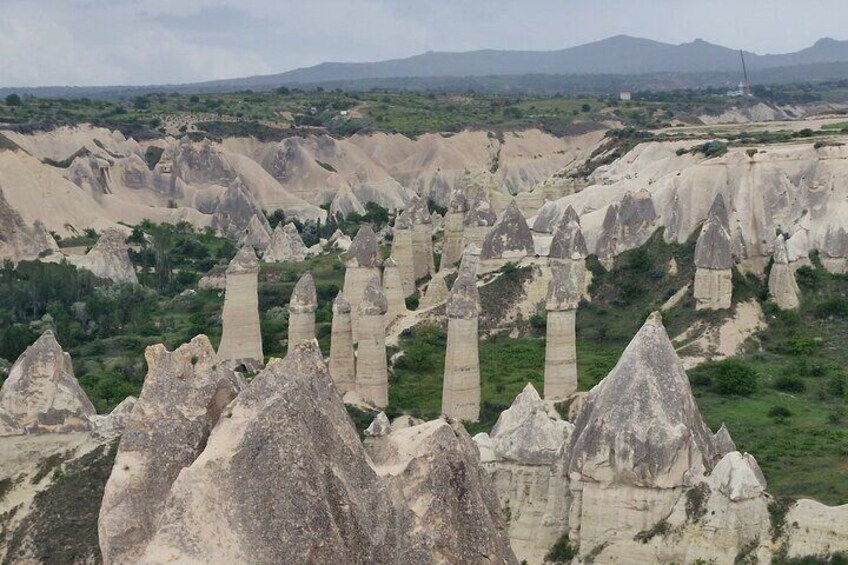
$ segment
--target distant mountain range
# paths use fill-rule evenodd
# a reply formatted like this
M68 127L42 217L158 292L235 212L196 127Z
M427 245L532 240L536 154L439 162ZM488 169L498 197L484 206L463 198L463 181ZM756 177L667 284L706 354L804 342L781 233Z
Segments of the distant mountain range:
M148 91L208 92L275 88L281 86L308 86L329 85L350 88L428 88L430 83L441 89L448 85L480 85L497 90L523 90L520 77L535 75L538 82L557 85L560 91L569 91L568 84L603 84L604 90L619 83L650 88L691 87L695 85L724 83L742 78L739 51L700 40L677 45L620 35L599 41L556 51L481 50L466 52L429 52L408 58L366 63L326 63L276 74L180 85L160 85L141 87L0 89L0 93L14 91L39 95L66 96L132 94ZM848 77L848 42L824 37L808 48L793 53L766 55L744 52L745 60L754 81L791 82L797 80L828 80ZM601 75L609 77L629 77L628 81L591 79ZM701 80L686 80L697 75L703 75Z

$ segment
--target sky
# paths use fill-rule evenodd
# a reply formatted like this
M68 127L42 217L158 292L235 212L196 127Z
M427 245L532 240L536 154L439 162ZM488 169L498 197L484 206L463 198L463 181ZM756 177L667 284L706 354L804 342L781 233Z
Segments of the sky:
M64 85L91 86L183 83L282 72L327 61L371 61L405 57L428 51L463 51L486 48L535 50L559 49L624 34L678 44L698 39L762 54L792 52L809 46L822 36L848 40L848 0L535 0L0 0L0 87Z

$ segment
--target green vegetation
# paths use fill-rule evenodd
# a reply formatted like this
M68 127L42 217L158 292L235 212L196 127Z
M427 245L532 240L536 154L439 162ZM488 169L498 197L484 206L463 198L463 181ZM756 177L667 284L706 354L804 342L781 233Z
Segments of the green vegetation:
M549 550L545 557L545 563L560 564L564 565L571 562L573 558L577 556L577 552L572 546L569 539L569 534L567 530Z

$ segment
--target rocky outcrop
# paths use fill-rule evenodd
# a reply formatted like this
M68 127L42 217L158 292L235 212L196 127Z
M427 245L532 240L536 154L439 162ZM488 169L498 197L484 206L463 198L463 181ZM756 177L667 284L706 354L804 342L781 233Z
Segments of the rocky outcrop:
M116 229L107 229L101 235L97 242L84 257L69 257L69 261L76 266L90 271L96 276L116 283L137 284L138 280L136 273L128 254L125 234Z
M40 432L59 432L86 431L92 429L92 420L95 415L95 409L76 379L70 355L63 351L52 332L48 330L34 343L24 351L14 364L0 390L0 435Z
M425 309L430 308L443 303L448 300L450 294L446 281L447 273L439 271L428 283L424 292L424 296L420 303L420 308Z
M36 222L32 225L28 225L17 211L10 206L0 185L0 259L8 259L14 262L22 260L32 260L43 254L57 251L58 247L55 241L41 222Z
M329 371L336 386L341 394L355 390L355 357L354 353L351 320L351 306L341 291L334 300L332 308L333 314L331 333L329 364Z
M798 309L800 302L799 297L800 291L794 275L794 270L789 264L787 245L783 235L779 235L775 241L774 261L770 271L768 284L770 297L778 307L784 310Z
M614 257L622 252L639 246L649 239L658 217L650 193L644 189L634 194L628 191L621 200L608 206L598 237L596 247L596 254L601 262L607 269L611 269Z
M708 309L717 310L730 308L732 304L732 269L733 265L732 242L728 226L727 211L722 194L717 194L697 241L694 260L696 267L694 286L694 294L697 309Z
M487 234L483 242L480 257L481 261L496 262L517 261L534 254L535 248L531 232L527 223L516 203L512 201L495 223Z
M302 261L306 258L308 251L296 227L293 223L289 223L284 226L279 225L275 228L268 247L263 255L262 260L265 262L273 262L277 263L286 262L295 262Z
M432 565L450 563L514 565L516 561L508 546L504 524L488 480L478 469L475 448L463 430L439 421L407 428L371 440L369 458L332 382L315 343L298 346L283 360L273 360L225 410L200 456L175 479L154 535L140 561L146 563L313 563L320 565L339 563L372 563L378 565Z
M212 227L225 236L235 240L239 239L242 234L248 227L253 218L259 216L264 217L260 206L241 178L235 177L226 190L218 198L214 206L214 211L212 219Z
M379 277L375 276L364 289L361 300L357 308L359 322L358 337L358 346L356 360L356 391L363 400L379 408L384 408L388 403L388 374L386 352L385 316L388 308L387 300L380 287Z
M579 218L573 208L569 206L556 226L550 246L549 255L551 264L573 261L583 261L588 255L588 248L580 224Z
M260 255L265 252L271 243L271 231L267 219L262 215L254 215L239 239L239 246L249 245Z
M206 336L199 336L170 353L162 345L150 346L145 353L148 372L137 403L130 415L120 443L112 473L106 485L99 517L99 535L104 564L116 564L144 562L140 557L160 525L172 485L179 475L196 460L206 446L209 435L227 404L236 396L242 385L233 373L216 364L216 355Z
M386 321L387 327L399 317L403 316L407 311L400 271L395 261L390 257L384 263L382 281L384 295L386 296L388 307L386 315Z
M331 203L329 212L331 216L336 217L338 216L345 217L349 214L354 213L364 214L366 210L362 203L353 192L349 186L344 186L338 190Z
M358 231L348 251L343 254L342 258L346 266L343 291L345 296L351 304L354 342L358 341L358 306L362 299L365 288L376 275L379 281L381 260L379 244L375 233L369 225L362 225Z
M242 247L228 266L226 273L226 287L222 318L222 336L218 351L218 359L232 367L244 366L248 370L254 370L264 364L258 305L258 282L259 264L252 247Z
M465 194L457 190L450 199L444 223L444 235L439 270L454 267L461 260L465 244L464 238L465 224L465 216L468 209L468 203Z
M393 237L392 242L391 257L397 263L403 285L404 297L408 297L416 292L416 283L413 245L413 233L411 224L407 215L402 213L395 220L392 232Z
M95 430L100 434L107 437L122 433L126 426L130 416L137 403L137 399L133 396L129 396L122 401L108 414L100 416L94 416L93 421Z
M480 450L482 466L492 477L502 507L509 516L509 534L511 546L518 559L534 564L542 563L544 556L553 545L568 530L567 477L561 463L573 433L573 425L565 421L552 419L547 413L546 406L533 386L529 383L515 399L510 408L502 412L490 434L479 434L473 438Z
M460 420L475 421L479 419L481 395L480 374L478 350L478 319L480 308L475 276L467 270L460 273L453 285L447 305L448 328L442 399L442 414Z
M428 207L428 201L424 198L419 198L414 200L404 212L410 224L412 233L412 246L414 273L416 281L433 274L435 270L432 239L433 235L432 219Z
M549 285L546 303L547 318L544 381L544 396L546 400L563 400L577 391L576 338L576 312L584 287L585 268L582 259L552 266L552 277Z
M315 285L311 273L305 273L298 281L291 295L289 306L288 351L292 351L293 347L301 343L315 339L315 313L317 309L317 298Z

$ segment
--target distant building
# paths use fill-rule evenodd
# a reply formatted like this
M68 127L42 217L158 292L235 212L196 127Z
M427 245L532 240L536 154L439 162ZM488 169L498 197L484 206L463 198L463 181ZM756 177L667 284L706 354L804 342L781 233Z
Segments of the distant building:
M623 101L630 101L632 97L631 92L629 91L621 91L619 94L619 99Z

